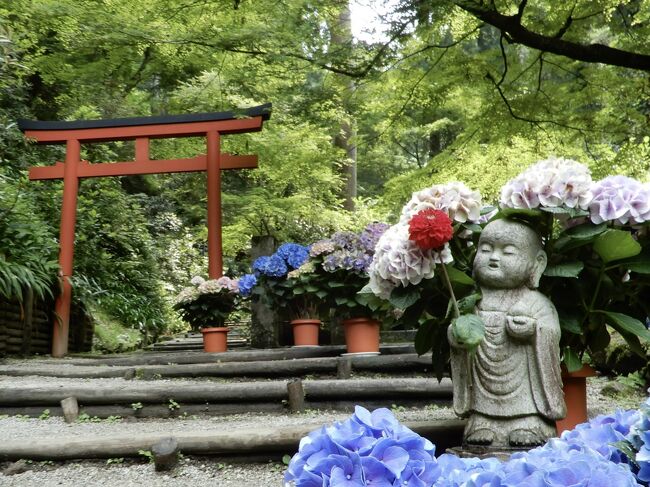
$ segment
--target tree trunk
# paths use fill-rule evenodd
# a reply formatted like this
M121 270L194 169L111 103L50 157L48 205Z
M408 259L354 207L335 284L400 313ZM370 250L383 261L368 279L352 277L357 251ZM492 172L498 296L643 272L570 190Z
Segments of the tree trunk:
M345 151L345 160L341 167L341 175L345 185L344 190L344 208L350 211L354 211L355 205L354 200L357 195L357 155L355 122L349 101L354 91L354 83L352 79L342 74L335 74L337 86L339 90L342 102L342 111L346 114L333 140L333 145ZM349 3L345 2L330 27L331 36L330 45L330 52L350 52L353 41L351 26L351 16Z

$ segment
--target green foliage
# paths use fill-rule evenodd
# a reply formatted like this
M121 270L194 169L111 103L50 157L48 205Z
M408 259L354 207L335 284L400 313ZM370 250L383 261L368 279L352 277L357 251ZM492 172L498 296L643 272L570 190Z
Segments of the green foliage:
M126 327L120 322L109 316L99 308L88 310L93 317L94 325L93 350L104 353L119 353L131 351L138 348L142 341L142 337L139 331Z
M25 185L24 181L12 181L0 173L0 297L22 300L24 291L29 287L40 297L52 296L52 289L57 273L58 265L55 259L56 247L50 233L51 229L34 213L34 205L30 191L23 192Z

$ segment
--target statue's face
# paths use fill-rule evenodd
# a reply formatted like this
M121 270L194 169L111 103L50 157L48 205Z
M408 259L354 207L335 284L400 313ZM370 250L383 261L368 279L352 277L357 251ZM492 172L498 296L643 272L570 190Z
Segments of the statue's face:
M539 244L534 240L535 236L528 228L521 224L504 220L497 220L487 225L480 237L476 256L474 262L474 274L479 284L487 287L501 289L510 289L525 286L529 280L535 265L535 257L539 249Z

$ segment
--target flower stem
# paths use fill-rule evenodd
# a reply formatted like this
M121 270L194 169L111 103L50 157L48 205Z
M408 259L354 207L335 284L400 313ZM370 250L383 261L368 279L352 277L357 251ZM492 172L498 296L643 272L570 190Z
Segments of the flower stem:
M447 272L446 267L442 259L442 252L440 255L440 264L446 284L449 290L453 305L455 316L457 319L460 315L460 313L455 295Z

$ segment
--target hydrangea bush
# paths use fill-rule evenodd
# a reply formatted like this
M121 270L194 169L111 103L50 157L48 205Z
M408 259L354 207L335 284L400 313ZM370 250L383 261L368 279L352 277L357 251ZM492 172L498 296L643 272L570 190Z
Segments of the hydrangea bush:
M206 280L198 275L191 279L191 285L183 289L177 296L173 308L178 311L182 319L188 323L195 331L204 327L218 327L223 326L228 316L235 310L238 303L239 285L238 281L225 276L217 279Z
M459 458L446 453L435 458L435 446L398 422L388 409L377 409L371 413L359 405L350 419L316 430L301 440L299 450L291 460L284 476L284 486L289 487L348 487L377 486L396 487L401 486L424 487L622 487L647 486L650 479L650 398L639 411L618 411L611 415L602 415L565 433L542 446L529 451L513 454L508 461L502 462L496 459Z
M370 268L368 289L381 299L388 300L401 316L399 321L410 328L417 323L416 351L421 354L433 349L433 358L437 376L441 378L447 363L449 351L446 336L446 327L452 318L451 313L450 295L444 273L437 273L443 267L461 296L471 294L474 282L471 277L471 261L474 251L472 246L481 228L482 216L494 209L484 207L480 193L469 189L459 181L434 186L414 193L402 210L400 221L388 229L378 242ZM445 215L446 225L431 225L436 211ZM433 241L447 242L441 247L430 245Z
M548 296L558 309L562 331L562 359L569 372L581 368L584 357L599 360L610 339L610 327L620 333L636 353L645 355L640 342L650 340L650 333L645 325L648 315L647 305L642 297L650 292L650 185L624 176L611 176L599 181L593 181L588 167L570 159L550 158L536 163L508 182L502 188L498 213L493 208L484 206L479 193L458 182L436 185L415 193L402 210L399 222L387 230L378 242L370 268L368 289L381 299L388 300L401 316L403 324L418 325L415 344L418 354L433 350L433 360L438 378L442 376L448 359L446 329L454 316L472 312L479 297L471 275L475 246L483 226L492 218L509 218L526 222L541 233L548 258L548 266L540 283L540 291ZM434 211L445 212L453 224L453 236L443 248L429 249L424 243L439 236L433 227L414 237L410 229L427 220L421 216ZM457 310L444 277L443 268L447 271L455 294L461 298Z
M314 272L318 275L324 291L324 302L328 308L336 309L340 317L366 317L383 309L381 300L374 298L371 293L359 293L368 283L368 270L378 247L378 243L388 229L388 224L376 222L368 225L359 233L351 232L337 232L327 239L316 242L310 248L310 259L314 265Z
M600 181L593 182L588 167L575 161L552 158L533 165L504 186L501 193L501 211L503 215L524 220L540 230L543 236L549 262L539 289L550 298L558 310L562 331L561 346L565 365L571 371L579 369L585 354L597 360L609 342L610 333L608 327L615 329L625 338L635 352L644 355L639 340L650 340L650 334L644 325L648 315L648 310L641 296L650 291L650 242L648 236L650 225L650 185L624 176L609 176Z

